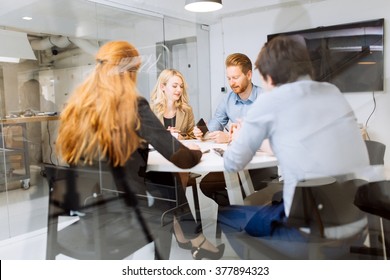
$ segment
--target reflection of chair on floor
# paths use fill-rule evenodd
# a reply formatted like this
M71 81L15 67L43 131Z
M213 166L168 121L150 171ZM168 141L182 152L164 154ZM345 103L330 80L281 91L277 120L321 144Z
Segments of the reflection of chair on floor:
M367 221L365 215L353 205L353 200L357 187L357 181L349 181L342 184L337 182L315 186L306 186L302 185L296 188L290 214L287 220L287 226L295 228L305 232L304 236L308 237L308 241L290 241L271 239L268 237L253 237L249 235L244 231L240 232L234 232L224 231L227 237L231 242L232 246L242 259L337 259L350 258L349 249L352 244L362 244L366 235L366 227Z
M91 167L65 167L45 165L45 173L50 187L49 202L49 211L46 259L55 259L59 254L78 259L123 259L149 243L155 240L155 258L169 259L171 240L171 233L170 228L161 226L161 215L163 210L157 207L147 207L147 198L137 196L139 207L129 206L127 202L134 199L124 192L104 190L104 186L110 188L115 185L110 172ZM75 215L76 221L60 230L59 218L71 215ZM143 222L147 221L145 228Z

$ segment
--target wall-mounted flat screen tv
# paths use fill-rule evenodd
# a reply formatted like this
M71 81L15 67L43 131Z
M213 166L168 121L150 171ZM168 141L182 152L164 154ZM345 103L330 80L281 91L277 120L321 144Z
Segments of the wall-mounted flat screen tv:
M384 18L374 20L320 27L296 31L273 34L268 35L267 39L268 41L276 36L281 35L294 36L305 42L311 58L314 71L314 79L318 81L326 81L334 84L343 92L363 92L384 91Z

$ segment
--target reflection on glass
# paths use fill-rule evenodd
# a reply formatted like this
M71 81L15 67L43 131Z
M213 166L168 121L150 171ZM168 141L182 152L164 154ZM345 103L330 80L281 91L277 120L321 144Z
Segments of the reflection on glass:
M5 10L0 20L0 24L11 30L21 30L27 33L32 48L38 60L23 60L18 64L0 63L1 72L0 81L0 112L5 120L16 124L2 124L7 133L1 135L12 150L18 149L20 154L6 157L2 150L1 157L5 163L1 167L2 179L0 193L0 221L1 225L0 240L14 236L45 228L47 224L48 187L41 170L42 164L63 164L55 152L55 142L59 115L73 90L89 73L95 67L94 54L100 45L109 40L124 40L131 41L140 49L144 63L139 82L141 94L148 98L150 89L156 79L156 42L163 41L163 21L162 17L139 14L86 1L72 0L45 1L30 1L17 9ZM13 18L20 18L29 15L32 19L27 22L22 20L14 22Z
M37 59L33 60L21 59L20 63L8 63L0 62L0 116L3 121L1 125L1 142L3 147L18 151L18 155L7 156L2 149L0 153L2 164L0 169L3 179L0 183L0 240L45 229L47 225L49 187L42 166L47 165L64 165L56 153L55 144L58 126L58 118L74 88L86 77L95 66L94 54L98 47L110 40L125 40L134 44L141 53L142 67L138 77L138 86L141 95L148 99L160 71L166 67L175 67L186 73L186 77L191 80L191 104L197 114L203 114L199 109L199 94L205 94L209 99L208 55L203 56L201 64L197 54L201 48L203 53L208 53L208 31L202 34L202 44L198 43L200 32L196 24L151 13L141 13L80 0L38 1L28 1L16 8L2 10L0 24L7 30L13 30L27 33L31 47ZM198 76L200 64L205 68L201 74L207 76L207 81ZM23 20L24 16L30 16L30 21ZM209 101L204 107L207 113ZM201 90L200 85L206 89Z

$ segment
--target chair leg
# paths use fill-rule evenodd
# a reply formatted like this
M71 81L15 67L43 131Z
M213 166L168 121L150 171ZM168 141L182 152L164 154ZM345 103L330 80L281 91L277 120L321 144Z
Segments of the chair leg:
M360 254L371 258L372 259L382 259L387 260L390 254L390 239L388 236L390 233L390 222L372 214L368 214L367 217L368 217L369 247L363 246L358 247L356 246L351 247L350 253Z
M49 260L54 260L56 259L57 251L56 247L57 239L57 233L58 217L52 217L52 219L49 215L49 218L47 230L47 234L46 251L46 259Z
M155 259L169 260L172 240L172 233L169 229L170 225L162 227L158 234L158 237L155 238L154 246L155 254Z
M384 260L386 260L388 259L388 255L390 251L390 242L388 234L388 232L390 229L386 227L390 227L390 225L388 222L384 221L382 217L380 218L381 236L381 241L383 250Z
M197 221L200 221L201 217L200 218L200 213L199 198L198 191L196 183L195 185L192 185L192 190L194 199L194 203L195 213L196 217L195 217Z
M369 236L369 241L370 247L375 248L379 247L380 245L379 243L379 239L381 235L381 224L382 224L379 216L376 216L372 214L367 214L368 218Z
M222 234L222 230L218 222L217 221L216 228L216 237L217 239L221 239Z

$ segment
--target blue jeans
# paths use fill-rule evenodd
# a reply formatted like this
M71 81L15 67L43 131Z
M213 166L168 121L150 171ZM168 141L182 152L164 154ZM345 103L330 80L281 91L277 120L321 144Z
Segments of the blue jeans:
M288 255L297 256L297 247L306 247L306 243L309 239L297 229L286 225L286 219L283 202L271 205L261 206L250 206L236 205L221 207L218 214L218 223L235 251L241 258L245 258L244 254L245 250L250 250L255 248L245 248L242 242L237 241L238 233L245 233L248 235L240 234L241 239L243 235L245 238L258 239L263 242L268 242L274 249L279 250ZM286 246L291 241L295 246ZM280 241L287 241L285 242L278 242Z

